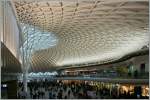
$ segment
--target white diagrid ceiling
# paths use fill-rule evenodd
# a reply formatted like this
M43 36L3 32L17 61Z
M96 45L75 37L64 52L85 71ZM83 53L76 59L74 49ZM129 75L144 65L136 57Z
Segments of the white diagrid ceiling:
M33 30L34 35L28 34L31 39L27 40L30 45L35 45L35 50L31 57L32 62L30 71L47 71L52 68L58 68L71 65L70 67L79 64L95 63L99 63L99 64L116 60L130 53L140 50L143 46L148 44L148 23L149 17L148 13L149 5L149 0L12 0L18 17L19 22L23 25L29 25L36 28L32 29L27 28L24 31L25 35L27 30L29 34ZM44 32L46 34L48 40L44 39ZM40 30L37 34L36 29ZM36 38L31 38L32 36L36 36ZM41 38L37 39L38 35ZM33 43L37 42L37 45ZM41 42L36 41L41 40ZM37 46L38 50L37 51L36 47Z

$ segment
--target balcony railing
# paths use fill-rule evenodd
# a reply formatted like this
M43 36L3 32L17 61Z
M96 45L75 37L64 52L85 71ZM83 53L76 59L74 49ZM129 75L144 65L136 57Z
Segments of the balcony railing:
M149 79L149 73L140 73L137 75L130 75L126 74L122 75L116 74L86 74L82 75L84 74L76 75L58 75L55 77L84 77L97 78L116 78L125 79L123 78L128 79Z

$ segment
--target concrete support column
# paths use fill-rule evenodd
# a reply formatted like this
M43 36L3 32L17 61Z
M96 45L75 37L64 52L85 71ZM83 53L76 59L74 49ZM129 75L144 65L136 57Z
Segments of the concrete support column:
M23 74L23 80L24 90L27 94L28 88L27 90L27 86L28 74L26 70Z
M28 90L28 72L29 64L25 64L25 66L23 66L23 83L24 91L26 94L26 98L28 98L28 94L27 96Z

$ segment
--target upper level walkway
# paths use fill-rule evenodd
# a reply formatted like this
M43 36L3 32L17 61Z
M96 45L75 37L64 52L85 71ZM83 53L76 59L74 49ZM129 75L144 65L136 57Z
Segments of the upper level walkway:
M48 79L53 80L76 80L87 81L91 81L104 82L109 83L124 84L149 84L149 79L136 79L122 78L109 78L95 77L81 77L77 76L79 77L47 77ZM44 78L40 77L37 78L38 77L34 78L36 77L32 78L32 79L36 78L35 79L41 79L39 78L43 79Z

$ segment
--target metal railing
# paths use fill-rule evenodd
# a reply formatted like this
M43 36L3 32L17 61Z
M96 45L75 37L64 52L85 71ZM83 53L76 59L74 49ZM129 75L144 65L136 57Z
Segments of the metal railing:
M84 74L76 75L58 75L55 77L83 77L96 78L116 78L125 79L123 78L128 79L149 79L149 73L147 73L141 74L143 73L137 75L137 76L125 74L126 75L120 75L116 74L118 75L108 74L96 74L92 75L94 74L89 74L87 75L88 74L82 75Z

